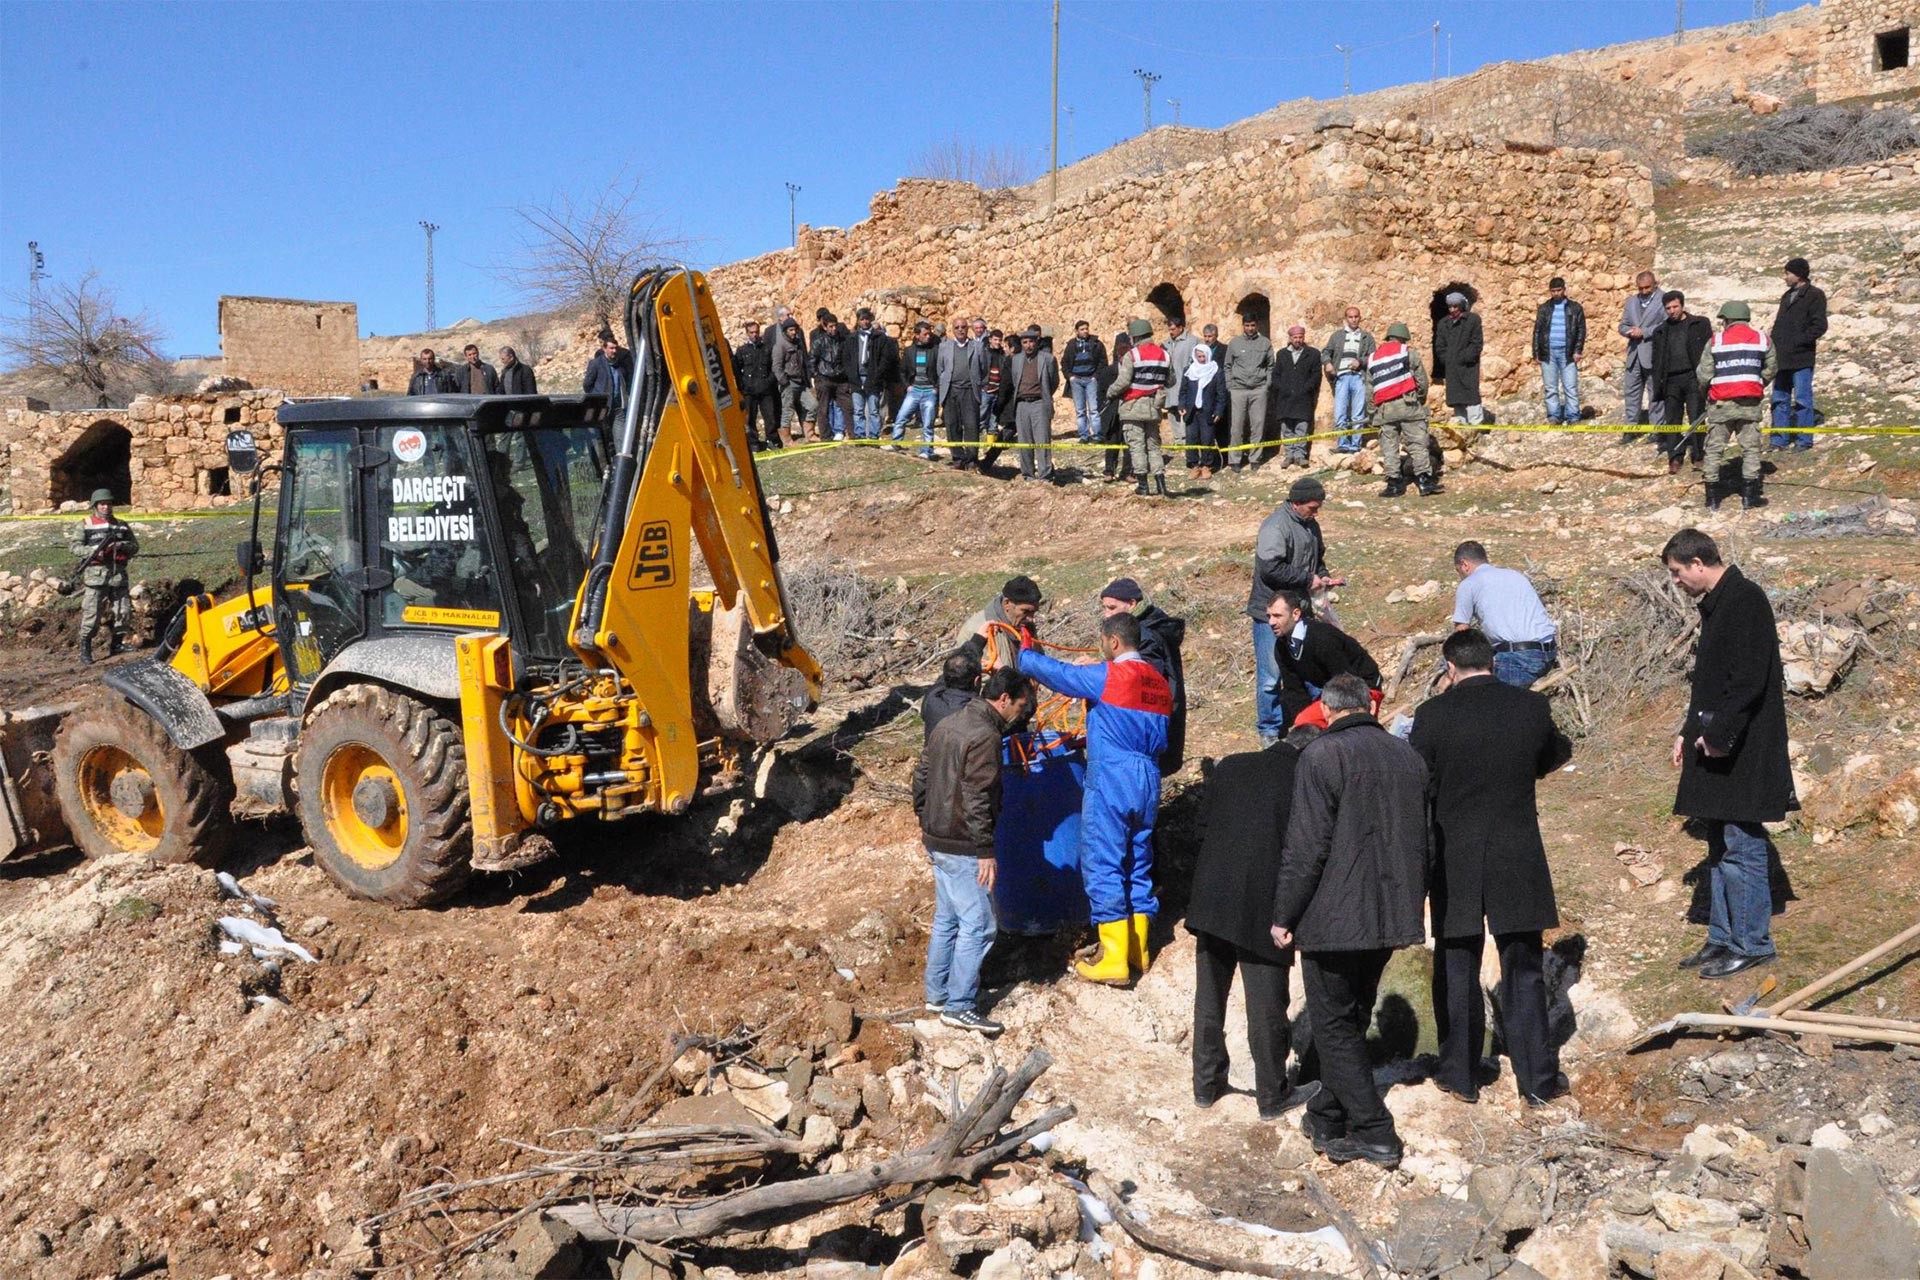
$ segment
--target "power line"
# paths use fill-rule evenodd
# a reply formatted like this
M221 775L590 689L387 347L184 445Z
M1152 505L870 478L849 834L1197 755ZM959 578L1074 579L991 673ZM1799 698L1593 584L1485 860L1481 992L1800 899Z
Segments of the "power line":
M436 330L435 272L433 237L441 226L422 219L418 225L424 230L426 238L425 279L425 330L430 331Z
M1058 202L1059 145L1059 60L1060 38L1060 0L1054 0L1052 12L1051 102L1050 123L1050 179L1049 204Z
M1137 68L1131 73L1141 80L1143 92L1144 130L1150 132L1152 128L1151 119L1151 95L1153 85L1164 78L1161 74Z
M1175 98L1170 98L1165 101L1173 108L1174 114L1174 119L1173 123L1177 127L1181 125L1181 114L1182 100Z
M792 244L797 247L797 195L802 188L796 184L788 182L784 184L789 195L790 213L790 235Z

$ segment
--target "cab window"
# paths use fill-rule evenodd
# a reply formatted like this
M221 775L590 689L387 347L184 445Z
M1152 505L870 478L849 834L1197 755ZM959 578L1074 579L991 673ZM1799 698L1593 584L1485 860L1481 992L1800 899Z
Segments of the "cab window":
M470 468L461 435L435 426L380 428L378 442L391 460L375 486L374 532L379 544L379 564L392 575L392 583L378 593L382 620L386 626L452 626L467 629L498 629L501 621L499 600L487 550L476 477Z

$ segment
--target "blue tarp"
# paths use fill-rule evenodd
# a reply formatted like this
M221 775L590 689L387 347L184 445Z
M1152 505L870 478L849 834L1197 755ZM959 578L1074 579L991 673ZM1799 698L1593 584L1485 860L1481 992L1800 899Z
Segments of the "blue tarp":
M1058 734L1044 732L1020 737L1030 761L1022 762L1009 745L1003 749L1003 806L995 836L997 871L995 897L1001 931L1022 934L1044 934L1089 921L1089 909L1080 872L1081 807L1086 773L1085 747L1064 743Z

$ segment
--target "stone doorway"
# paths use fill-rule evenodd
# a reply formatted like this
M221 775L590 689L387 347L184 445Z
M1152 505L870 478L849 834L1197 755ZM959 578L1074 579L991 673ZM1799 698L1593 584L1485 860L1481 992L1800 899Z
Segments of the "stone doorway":
M1268 296L1259 292L1253 292L1242 298L1235 308L1235 313L1241 320L1252 319L1255 323L1260 334L1271 338L1271 305Z
M1170 282L1162 282L1148 292L1145 299L1148 304L1159 311L1163 322L1177 319L1184 323L1186 319L1186 308L1183 296L1179 288Z
M131 500L131 476L130 471L131 435L127 428L113 421L102 420L92 424L50 465L49 500L56 505L70 501L87 502L95 489L104 488L112 491L116 504L128 504Z

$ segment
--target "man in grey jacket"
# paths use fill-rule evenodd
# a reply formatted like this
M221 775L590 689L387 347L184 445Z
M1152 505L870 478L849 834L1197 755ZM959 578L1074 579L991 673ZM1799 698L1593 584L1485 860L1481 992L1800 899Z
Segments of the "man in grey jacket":
M1393 951L1425 941L1423 912L1430 858L1426 764L1412 747L1384 730L1369 712L1370 692L1358 676L1343 673L1330 679L1321 693L1330 728L1304 750L1298 764L1273 907L1271 937L1276 948L1298 947L1323 1088L1309 1103L1303 1127L1315 1150L1337 1164L1362 1159L1387 1168L1397 1168L1404 1150L1372 1074L1365 1041L1382 973Z
M1664 300L1652 271L1643 271L1636 277L1636 291L1627 297L1618 330L1628 341L1623 367L1623 421L1628 429L1622 435L1622 443L1629 443L1641 435L1634 428L1645 424L1664 424L1664 405L1656 399L1649 404L1654 354L1653 335L1665 322Z
M985 387L989 354L984 329L977 338L969 339L969 330L964 320L956 323L953 331L940 345L938 364L938 391L953 467L963 469L976 465L976 450L971 446L981 438L980 396Z
M1268 621L1268 609L1277 591L1292 589L1307 598L1323 588L1344 585L1346 579L1330 575L1325 562L1324 540L1317 518L1327 494L1322 483L1309 475L1294 481L1284 502L1264 520L1257 534L1255 560L1246 613L1252 620L1252 635L1256 661L1256 727L1264 745L1272 745L1286 730L1285 716L1277 690L1281 675L1274 633Z
M1268 393L1274 358L1273 344L1259 329L1252 316L1243 319L1242 333L1228 344L1224 368L1229 399L1231 453L1226 462L1236 475L1249 463L1252 451L1245 446L1261 443L1264 438ZM1184 376L1184 366L1178 366L1178 372Z
M1029 326L1020 336L1020 349L1011 358L1008 380L1014 403L1014 418L1017 440L1021 447L1018 459L1022 480L1051 482L1053 478L1051 455L1053 401L1060 386L1059 368L1053 353L1040 349L1041 331L1037 326Z
M1171 383L1176 387L1192 360L1192 352L1201 342L1201 338L1187 329L1184 316L1168 318L1168 338L1165 345L1168 353Z

